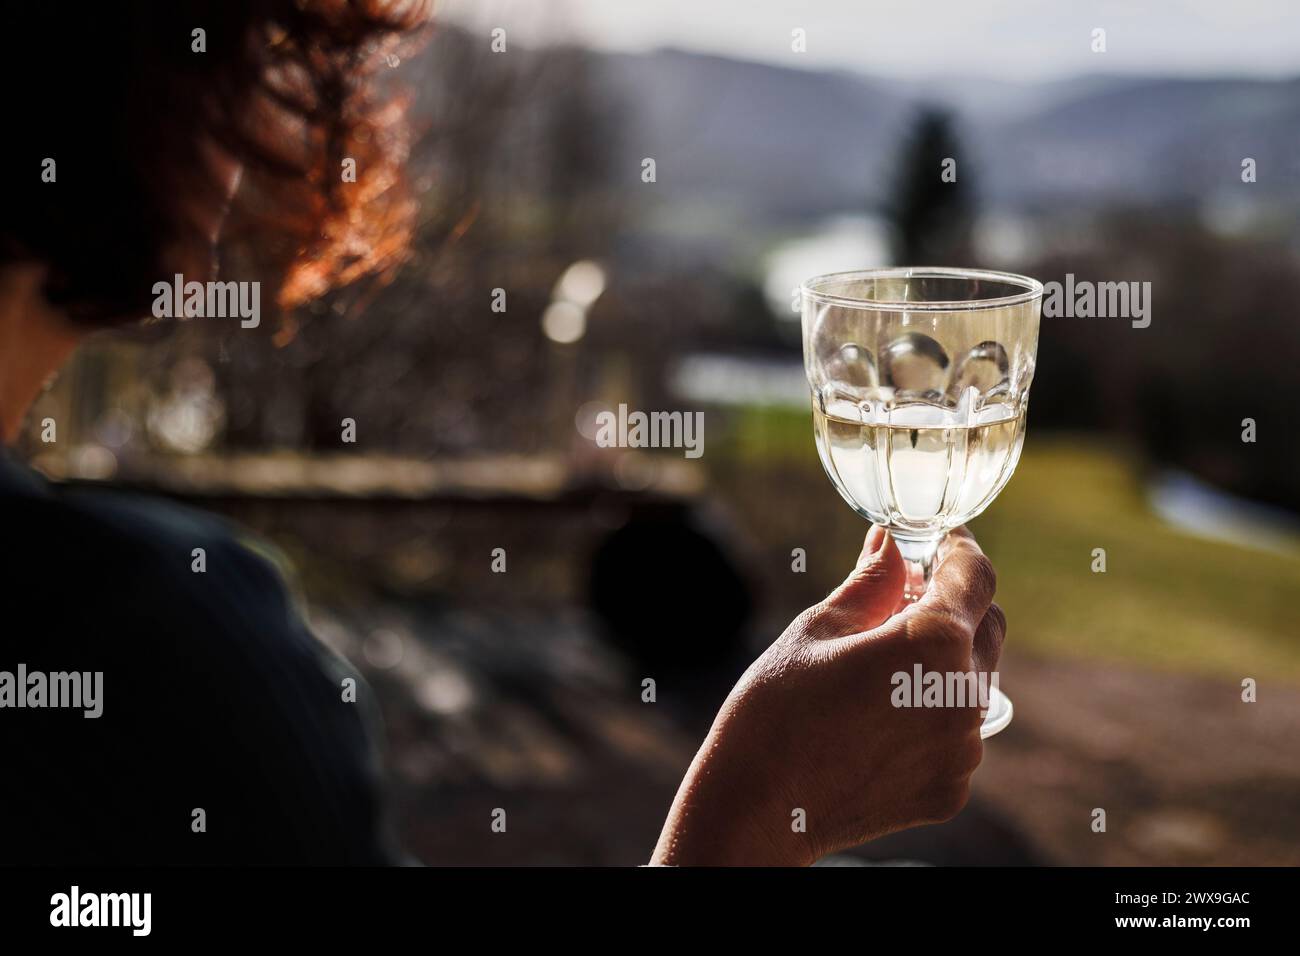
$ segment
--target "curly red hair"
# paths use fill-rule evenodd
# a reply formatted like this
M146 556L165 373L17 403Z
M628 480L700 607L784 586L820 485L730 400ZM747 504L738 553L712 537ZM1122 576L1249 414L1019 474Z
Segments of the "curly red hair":
M11 92L10 143L5 150L13 196L0 210L0 262L37 261L47 264L46 297L78 323L103 326L146 315L153 285L180 263L210 262L212 237L204 233L200 212L225 205L229 178L221 170L233 160L245 170L239 213L231 220L243 240L255 235L261 259L279 282L279 302L290 307L364 275L389 273L403 257L415 214L403 173L407 145L402 102L382 95L376 77L397 42L428 21L431 0L117 0L69 10L55 3L26 3L11 13L0 60L0 82ZM343 160L355 161L356 182L344 181ZM55 161L55 181L42 181L48 158Z

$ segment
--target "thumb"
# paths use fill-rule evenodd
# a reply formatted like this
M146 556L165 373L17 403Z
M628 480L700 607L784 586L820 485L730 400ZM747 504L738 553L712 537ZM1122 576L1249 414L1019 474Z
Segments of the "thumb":
M823 609L828 612L835 628L842 636L876 628L890 617L901 601L906 577L905 564L891 536L885 528L874 525L868 533L856 566L845 581L824 600Z

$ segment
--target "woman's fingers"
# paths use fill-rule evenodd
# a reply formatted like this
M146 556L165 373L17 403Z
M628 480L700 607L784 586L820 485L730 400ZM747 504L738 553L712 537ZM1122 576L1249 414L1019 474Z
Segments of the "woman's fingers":
M874 525L867 536L856 566L844 582L821 603L821 613L833 633L826 636L842 636L873 629L889 618L899 604L905 580L905 565L896 545L886 530Z
M1007 624L1005 615L997 603L992 603L981 620L975 632L972 649L972 659L975 671L979 673L991 673L996 671L1006 633Z
M935 568L929 588L917 605L940 611L961 625L972 636L992 604L996 588L996 574L992 564L968 530L963 526L950 531L940 544Z

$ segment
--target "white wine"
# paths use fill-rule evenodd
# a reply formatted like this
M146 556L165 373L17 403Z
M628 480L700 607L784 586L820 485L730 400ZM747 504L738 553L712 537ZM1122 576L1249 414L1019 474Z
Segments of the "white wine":
M823 464L834 485L855 510L875 523L920 537L936 537L978 515L994 499L1014 471L1023 445L1025 405L989 404L969 416L963 410L919 401L890 406L831 402L824 412L815 397L813 407L816 443Z

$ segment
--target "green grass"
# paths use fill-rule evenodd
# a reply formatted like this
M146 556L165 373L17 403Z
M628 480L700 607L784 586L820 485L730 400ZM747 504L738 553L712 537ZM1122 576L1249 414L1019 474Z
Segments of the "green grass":
M1193 537L1165 524L1150 511L1143 496L1141 461L1095 435L1067 435L1031 431L1017 472L994 504L971 527L999 571L998 600L1007 613L1015 646L1046 654L1112 660L1231 678L1300 680L1300 638L1294 599L1300 595L1300 541L1295 555L1278 556ZM770 468L781 474L780 489L788 501L822 494L838 508L847 509L830 488L817 463L808 413L756 408L742 415L714 452L726 460L718 471L724 495L732 477L753 485L759 473ZM801 507L801 520L819 522L805 533L815 540L823 525L829 538L844 534L820 508ZM1093 549L1105 549L1106 573L1093 573ZM751 513L744 520L761 538L765 516ZM840 546L835 560L842 562L845 548Z
M1300 592L1300 556L1279 557L1193 537L1168 526L1152 514L1144 501L1138 467L1121 455L1107 452L1094 438L1033 435L1013 479L992 507L971 525L999 569L999 599L1017 623L1016 640L1043 651L1132 660L1152 665L1239 677L1300 676L1300 636L1297 632L1294 599ZM1092 572L1094 548L1105 548L1106 573Z

